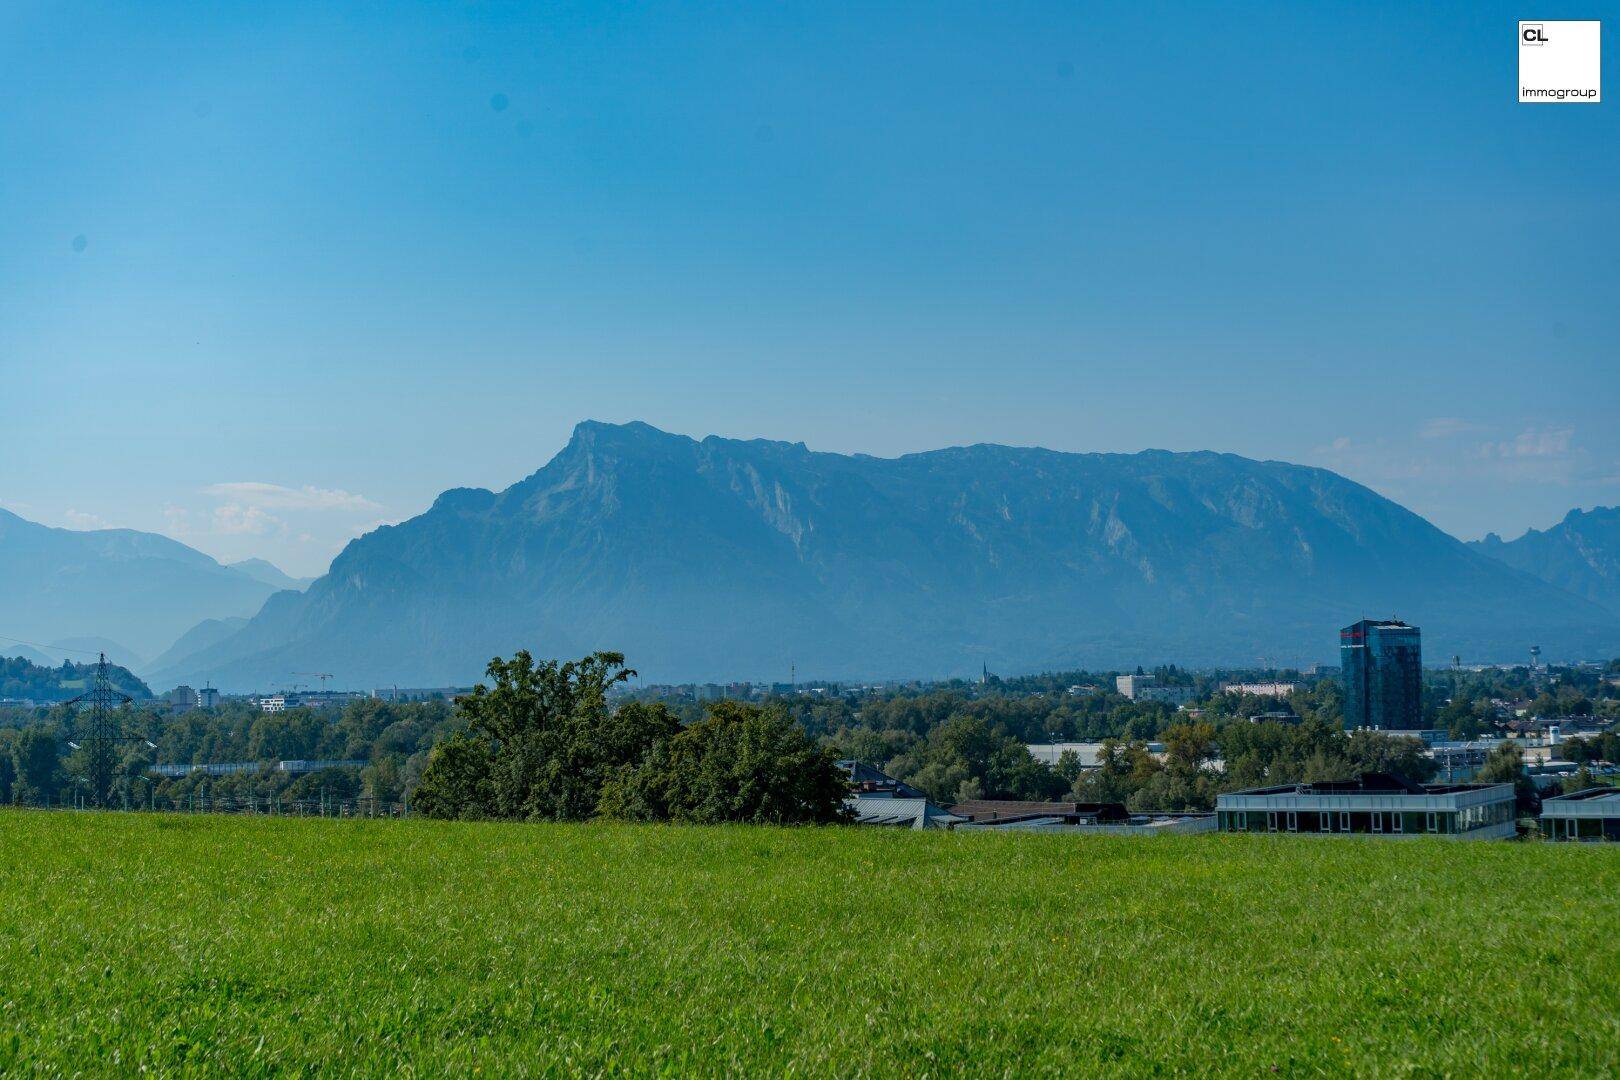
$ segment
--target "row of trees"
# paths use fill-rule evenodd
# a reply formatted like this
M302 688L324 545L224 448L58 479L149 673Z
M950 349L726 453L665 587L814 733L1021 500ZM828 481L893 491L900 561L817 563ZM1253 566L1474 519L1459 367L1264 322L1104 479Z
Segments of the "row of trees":
M335 714L305 708L270 714L243 703L173 715L142 702L118 712L118 723L127 740L120 744L112 798L113 805L181 805L196 797L231 800L373 799L383 802L402 802L413 788L433 746L462 723L447 702L396 703L370 700L354 702ZM88 771L82 754L71 745L84 742L83 718L62 706L0 714L0 803L54 804L72 798ZM219 777L198 772L177 778L154 778L149 769L156 763L261 762L265 767ZM358 760L364 765L295 776L273 768L282 760Z
M1283 701L1210 692L1193 720L1161 703L1128 701L1111 691L1067 694L1072 675L1036 676L1029 688L998 682L907 690L857 701L800 696L757 706L728 701L672 710L658 702L623 699L629 672L619 654L603 653L570 663L536 663L524 653L489 666L490 684L458 704L359 701L334 714L299 708L271 715L241 704L171 716L138 706L124 715L125 732L144 736L123 745L114 802L180 804L191 798L413 800L420 809L442 816L579 820L600 815L648 821L833 820L841 811L843 780L828 763L844 756L865 761L949 804L971 798L1117 800L1143 810L1206 810L1220 791L1272 783L1339 778L1370 770L1395 770L1421 781L1435 768L1415 741L1341 731L1342 693L1333 679L1304 684ZM74 755L78 718L58 708L0 716L0 801L59 801L84 771ZM1520 673L1432 673L1427 684L1442 710L1460 702L1457 717L1482 715L1494 695L1540 690L1561 707L1610 708L1612 686L1594 676L1580 687L1532 681ZM363 765L294 777L269 767L218 777L200 773L158 781L147 772L153 762L273 761L284 759L358 759ZM1109 739L1100 769L1085 772L1073 758L1049 767L1027 754L1025 743L1074 738ZM1576 761L1616 760L1620 733L1568 742L1565 752ZM1248 718L1284 706L1302 719L1295 723L1251 723ZM1193 676L1163 668L1160 678L1185 682ZM1147 752L1150 740L1164 743L1163 755Z

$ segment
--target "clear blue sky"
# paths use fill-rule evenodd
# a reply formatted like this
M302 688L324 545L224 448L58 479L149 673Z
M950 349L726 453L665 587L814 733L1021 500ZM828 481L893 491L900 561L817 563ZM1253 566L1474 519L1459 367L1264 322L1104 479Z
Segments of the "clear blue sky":
M802 440L819 449L889 454L983 440L1085 451L1208 448L1329 466L1394 497L1463 538L1552 524L1569 508L1620 501L1620 105L1517 105L1515 20L1603 17L1610 72L1620 63L1616 3L1322 5L838 4L77 4L12 0L0 17L0 504L48 524L113 524L168 532L225 559L261 553L297 573L316 573L355 531L417 513L444 487L508 485L549 459L578 419L643 420L674 431Z

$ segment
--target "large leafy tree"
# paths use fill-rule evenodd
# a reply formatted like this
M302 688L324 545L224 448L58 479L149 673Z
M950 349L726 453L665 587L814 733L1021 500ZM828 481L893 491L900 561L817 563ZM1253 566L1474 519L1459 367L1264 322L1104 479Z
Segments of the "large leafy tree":
M711 706L707 717L654 748L639 765L623 767L602 794L602 813L623 819L713 824L731 822L790 824L844 822L850 818L844 804L849 785L830 748L816 746L780 707L765 708L727 700Z
M599 652L577 661L538 663L524 650L508 660L493 659L487 670L492 685L481 685L458 705L467 731L437 748L423 773L416 800L421 811L435 816L567 820L582 820L595 816L603 785L620 768L638 763L652 746L675 735L680 723L660 704L630 703L615 709L608 702L609 689L634 675L619 653Z

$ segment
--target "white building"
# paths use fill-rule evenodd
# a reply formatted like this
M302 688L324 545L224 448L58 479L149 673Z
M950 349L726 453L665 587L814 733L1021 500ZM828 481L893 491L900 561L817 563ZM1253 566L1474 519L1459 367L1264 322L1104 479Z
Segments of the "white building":
M1229 693L1262 697L1275 697L1279 698L1291 695L1296 690L1296 683L1266 682L1264 683L1231 683L1223 685L1223 691Z
M1193 699L1194 693L1192 687L1178 686L1160 686L1155 676L1147 675L1122 675L1115 678L1117 692L1128 699L1135 701L1157 701L1179 706Z

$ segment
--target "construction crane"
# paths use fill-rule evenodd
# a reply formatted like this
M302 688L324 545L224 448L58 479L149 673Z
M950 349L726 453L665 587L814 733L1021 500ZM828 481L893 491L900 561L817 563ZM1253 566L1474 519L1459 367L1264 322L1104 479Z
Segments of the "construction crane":
M327 688L327 682L334 676L329 673L303 672L293 672L289 674L319 678L321 681L321 690L323 694Z

